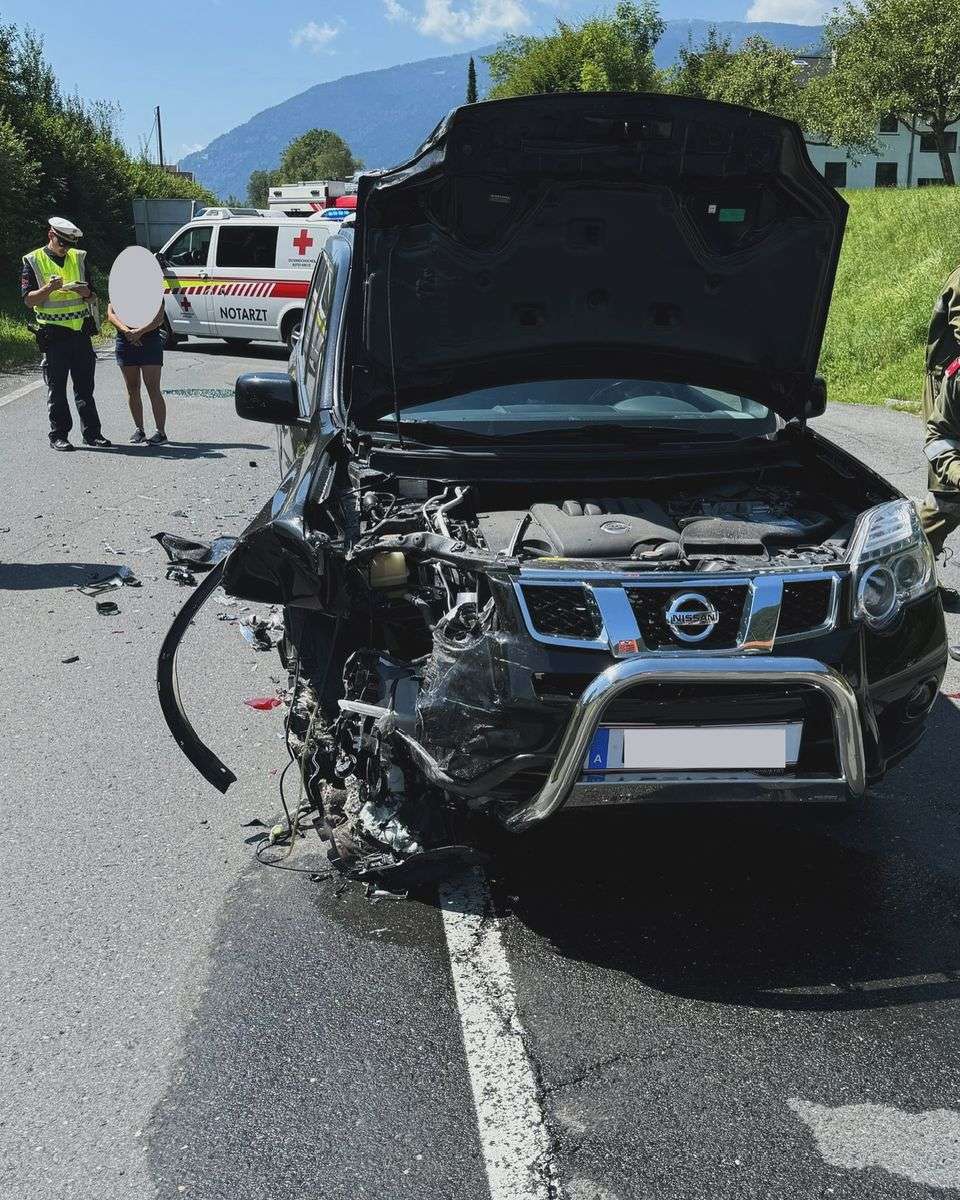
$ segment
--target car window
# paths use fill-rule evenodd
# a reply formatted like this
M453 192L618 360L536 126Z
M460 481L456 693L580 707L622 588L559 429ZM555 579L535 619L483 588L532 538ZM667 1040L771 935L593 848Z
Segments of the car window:
M216 261L217 266L240 268L274 268L275 264L278 229L276 225L231 225L221 226L217 244Z
M303 322L302 343L303 382L311 403L311 410L316 406L319 383L322 372L335 269L327 251L320 256Z
M212 226L198 226L189 229L180 234L164 253L166 259L171 265L199 267L207 265L209 249L212 233Z

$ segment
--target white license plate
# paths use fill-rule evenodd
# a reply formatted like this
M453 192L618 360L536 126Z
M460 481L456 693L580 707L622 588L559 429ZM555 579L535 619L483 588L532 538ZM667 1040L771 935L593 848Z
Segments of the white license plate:
M586 771L635 770L661 771L678 770L738 770L783 769L798 758L802 723L696 727L633 726L629 727L600 727L595 734L584 763Z

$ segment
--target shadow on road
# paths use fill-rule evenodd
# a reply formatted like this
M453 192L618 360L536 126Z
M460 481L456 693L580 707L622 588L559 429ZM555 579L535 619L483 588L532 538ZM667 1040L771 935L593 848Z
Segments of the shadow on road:
M508 841L495 866L497 890L505 907L563 956L627 973L662 991L717 1002L787 1010L841 1010L905 1004L960 996L960 877L950 869L960 803L952 764L960 735L960 713L950 701L941 698L921 748L890 776L864 812L836 826L812 809L674 808L569 813L542 831Z
M78 587L109 578L117 572L117 564L89 563L0 563L0 589L13 590L33 590Z
M258 443L233 443L199 442L193 443L169 441L160 446L140 445L116 445L103 449L78 445L75 450L91 450L99 454L124 455L134 457L160 457L174 459L221 458L227 457L222 451L233 450L270 451L271 447Z
M285 344L273 343L255 343L244 346L231 346L216 340L203 340L191 339L186 342L181 342L176 348L167 350L165 354L174 355L184 351L212 357L238 357L254 359L259 358L285 362L289 359L289 352Z

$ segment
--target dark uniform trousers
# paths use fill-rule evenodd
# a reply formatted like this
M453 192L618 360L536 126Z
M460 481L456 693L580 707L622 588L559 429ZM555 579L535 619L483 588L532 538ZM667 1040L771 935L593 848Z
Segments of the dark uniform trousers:
M934 491L930 490L920 508L921 525L937 557L943 552L945 539L960 526L960 506L953 504L946 497L936 495ZM931 418L937 397L943 382L944 368L926 370L922 402L922 416L925 426ZM930 484L936 482L930 471Z
M96 359L90 338L87 334L72 333L52 340L46 349L43 371L48 390L49 436L51 441L67 437L73 425L67 399L68 377L72 379L75 405L84 439L88 441L101 436L101 425L94 398L94 384Z

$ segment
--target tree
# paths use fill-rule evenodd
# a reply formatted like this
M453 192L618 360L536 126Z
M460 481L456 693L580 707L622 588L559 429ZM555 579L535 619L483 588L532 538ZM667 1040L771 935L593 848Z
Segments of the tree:
M705 99L710 98L718 84L718 79L729 67L734 57L730 39L721 35L715 26L710 26L705 41L697 50L690 41L680 49L677 63L668 73L668 89L675 94Z
M250 205L257 208L266 208L268 204L268 194L270 186L280 181L279 171L255 170L250 175L247 187L247 199Z
M826 25L825 42L832 59L832 68L818 86L817 129L832 142L842 145L875 126L880 117L891 112L913 134L932 133L939 156L944 183L954 185L955 177L945 134L948 127L960 120L960 7L937 0L847 0Z
M478 102L476 71L474 59L471 55L469 60L468 69L468 76L466 96L466 104L473 104Z
M335 179L348 179L364 164L355 158L344 140L335 132L325 129L311 129L291 142L283 153L279 169L279 175L283 182L291 183L303 180Z
M687 47L681 51L678 64L669 75L670 90L676 93L745 106L805 123L807 95L802 67L797 64L793 53L758 36L747 38L738 51L731 51L729 40L710 30L703 48L697 50Z
M641 91L659 88L659 75L653 63L653 51L663 32L664 24L651 0L620 0L612 16L589 17L576 27L558 20L554 32L543 37L510 35L485 60L490 67L492 83L491 98L558 92L606 90Z

